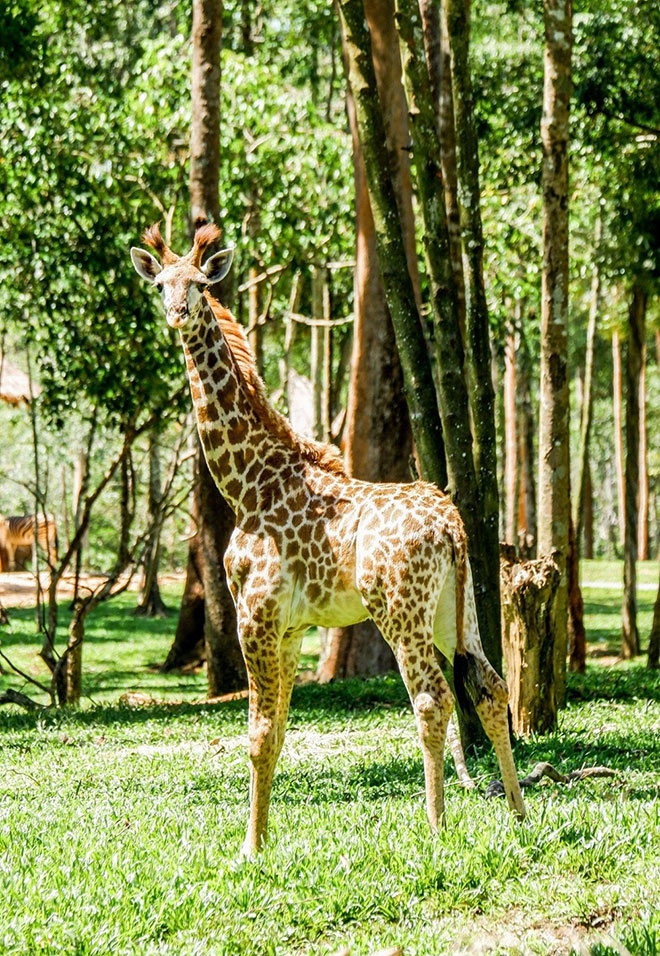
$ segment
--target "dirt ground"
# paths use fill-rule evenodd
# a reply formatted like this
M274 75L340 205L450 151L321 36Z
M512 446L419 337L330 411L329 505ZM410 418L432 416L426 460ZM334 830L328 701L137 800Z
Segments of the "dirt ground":
M31 572L18 572L0 573L0 603L7 608L18 607L31 607L35 605L35 592L36 580ZM101 575L82 574L80 578L80 589L82 593L92 590L103 584L105 578ZM73 576L67 576L60 581L57 591L58 600L70 599L73 595L74 583ZM161 586L170 584L183 586L184 573L159 575L159 582ZM138 591L140 583L139 575L135 575L129 586L129 591ZM48 576L44 572L41 576L41 589L46 593L48 586Z

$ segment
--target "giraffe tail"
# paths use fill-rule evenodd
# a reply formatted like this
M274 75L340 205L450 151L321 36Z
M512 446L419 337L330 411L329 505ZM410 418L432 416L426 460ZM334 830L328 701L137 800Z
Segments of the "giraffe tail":
M454 535L455 600L456 612L456 644L453 667L455 692L459 705L464 712L469 706L468 687L470 683L470 656L466 652L464 640L465 608L465 596L468 585L468 571L467 542L464 529L460 527Z

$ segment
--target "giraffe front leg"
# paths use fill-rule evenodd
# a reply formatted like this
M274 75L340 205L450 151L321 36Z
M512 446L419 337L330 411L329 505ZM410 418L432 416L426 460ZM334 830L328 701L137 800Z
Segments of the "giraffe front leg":
M239 609L239 633L248 676L249 694L248 736L250 767L250 809L247 833L242 850L242 855L249 858L255 855L263 846L267 837L268 812L275 766L281 749L279 719L280 685L281 681L280 640L277 634L252 617L247 623L243 619Z
M248 667L249 679L249 717L248 732L250 767L250 807L248 828L241 855L249 858L255 855L263 846L266 840L269 808L273 777L278 754L277 691L263 684L250 673Z
M281 644L280 651L280 683L278 699L278 743L277 752L278 758L284 742L291 696L297 672L303 635L301 634L286 635Z

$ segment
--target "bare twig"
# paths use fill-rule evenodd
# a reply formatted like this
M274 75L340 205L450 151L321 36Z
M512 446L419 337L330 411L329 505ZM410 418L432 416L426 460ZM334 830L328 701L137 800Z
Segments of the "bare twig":
M2 650L0 650L0 656L8 665L12 670L25 680L51 696L50 695L50 689L35 678L25 673L12 662Z

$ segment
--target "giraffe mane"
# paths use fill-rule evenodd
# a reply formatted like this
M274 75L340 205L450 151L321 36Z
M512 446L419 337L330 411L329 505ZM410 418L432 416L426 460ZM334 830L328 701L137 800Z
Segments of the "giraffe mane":
M219 325L235 363L238 374L245 385L248 397L259 418L272 434L290 448L299 452L305 461L337 474L346 474L342 461L330 445L306 439L296 434L287 419L273 408L266 393L265 386L259 374L243 328L227 310L206 290L205 297Z
M172 252L165 242L160 231L159 223L154 223L144 231L142 241L153 248L160 255L162 265L169 265L179 260L178 256Z

